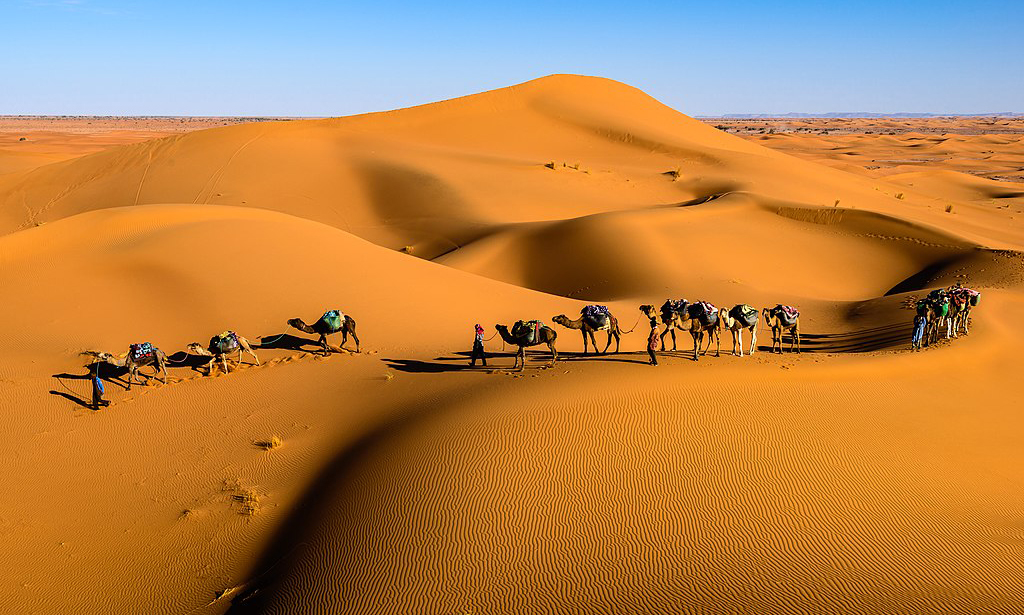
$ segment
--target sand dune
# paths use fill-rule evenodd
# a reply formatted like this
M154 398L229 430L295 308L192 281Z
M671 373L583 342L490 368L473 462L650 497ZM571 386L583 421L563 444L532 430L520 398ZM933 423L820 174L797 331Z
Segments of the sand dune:
M604 79L558 75L483 94L393 112L320 120L244 123L125 144L63 143L64 150L0 168L0 430L8 496L0 510L8 563L0 567L0 612L219 613L1019 612L1023 602L1018 515L1022 502L1013 475L1020 437L1014 352L1024 311L1024 237L1018 184L969 176L936 159L989 147L1013 165L1013 135L781 135L747 141L680 114L633 88ZM646 324L637 307L669 298L800 307L805 354L690 358L688 336L654 369L645 363ZM488 370L467 368L473 326L569 314L594 300L609 305L625 334L620 355L582 356L581 333L556 326L562 361L549 369L546 352L530 351L524 373L511 373L512 350L490 337ZM919 353L907 353L912 302L929 289L960 282L984 291L970 335ZM169 381L125 388L116 376L108 380L109 409L88 411L83 350L122 351L146 339L170 354ZM183 348L229 328L257 343L261 362L212 377ZM354 316L364 352L318 357L312 337L285 326L291 316L312 321L330 307ZM863 165L893 149L885 170Z

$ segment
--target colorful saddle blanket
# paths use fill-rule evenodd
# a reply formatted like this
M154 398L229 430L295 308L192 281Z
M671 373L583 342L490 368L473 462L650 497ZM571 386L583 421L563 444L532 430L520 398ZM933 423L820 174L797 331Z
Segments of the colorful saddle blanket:
M709 302L699 301L693 304L693 310L690 317L696 317L703 327L710 326L717 323L719 314L718 308Z
M607 307L603 305L588 305L581 309L581 314L585 321L593 328L599 330L609 329L611 325L611 316Z
M783 327L792 327L799 316L799 311L792 306L778 304L771 312L779 321Z
M758 311L750 305L742 304L733 307L729 312L729 315L744 327L750 327L756 325L758 321Z
M153 356L155 350L151 343L147 342L144 342L140 344L130 344L130 355L133 361L137 362L145 358Z
M240 345L236 333L232 331L226 331L210 339L209 349L215 354L224 354L238 350Z
M320 320L329 328L330 332L336 332L341 330L344 324L345 316L340 310L329 310L321 316Z

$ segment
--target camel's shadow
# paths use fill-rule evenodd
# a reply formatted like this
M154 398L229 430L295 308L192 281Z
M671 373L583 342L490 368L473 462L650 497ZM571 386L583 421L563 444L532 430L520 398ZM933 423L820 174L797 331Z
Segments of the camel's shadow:
M259 346L253 346L254 349L277 349L311 353L320 353L322 348L318 340L295 336L288 333L259 337ZM353 352L346 349L342 349L328 343L328 350L335 353L346 352Z

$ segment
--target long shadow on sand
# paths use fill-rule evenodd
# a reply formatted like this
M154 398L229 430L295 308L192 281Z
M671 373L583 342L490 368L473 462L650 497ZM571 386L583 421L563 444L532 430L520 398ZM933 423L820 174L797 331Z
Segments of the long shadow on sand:
M909 345L914 324L907 322L843 333L827 334L800 333L802 352L813 353L863 353ZM783 349L788 352L792 336L784 333L782 337ZM768 352L771 344L758 346L759 351ZM767 340L771 339L770 331L767 331ZM764 340L764 334L759 334L759 339Z
M488 365L484 366L478 364L476 368L469 365L470 352L456 352L455 356L437 357L432 361L392 358L383 358L389 368L408 373L437 373L491 370L509 370L515 358L515 352L487 352ZM578 352L559 352L559 362L574 362L593 361L647 364L646 355L643 360L626 358L630 356L641 356L641 353L624 353L603 355L585 354ZM547 363L550 359L550 353L546 351L531 351L526 354L530 361ZM500 364L494 361L500 359Z
M254 347L254 349L280 349L305 352L319 351L321 347L317 340L295 336L288 333L265 336L259 338L259 345Z

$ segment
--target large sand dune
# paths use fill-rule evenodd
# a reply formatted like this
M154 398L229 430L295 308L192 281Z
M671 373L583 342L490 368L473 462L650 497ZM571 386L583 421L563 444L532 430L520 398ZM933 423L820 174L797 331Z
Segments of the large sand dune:
M492 92L405 110L336 119L238 124L122 145L0 174L0 423L8 498L0 507L7 557L0 569L0 612L225 613L1019 612L1024 606L1016 459L1022 430L1014 353L1023 336L1021 187L936 166L872 176L789 155L697 122L622 84L602 79L559 75ZM807 354L689 359L689 338L652 369L641 352L648 332L636 306L682 296L721 304L799 305ZM513 359L494 338L490 370L466 369L473 325L577 313L588 300L608 304L626 330L621 354L583 358L579 333L556 326L563 362L544 370L545 353L531 353L523 375L507 373ZM907 353L911 298L959 280L985 292L970 335L919 354ZM125 389L110 380L111 407L97 413L85 408L84 349L119 351L147 339L171 354L170 381ZM183 347L231 327L257 343L262 364L207 379ZM284 325L295 315L310 321L330 307L355 316L364 353L317 357L310 337ZM260 445L276 434L285 443L272 451Z

